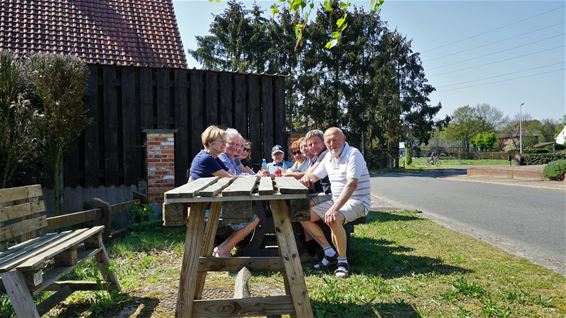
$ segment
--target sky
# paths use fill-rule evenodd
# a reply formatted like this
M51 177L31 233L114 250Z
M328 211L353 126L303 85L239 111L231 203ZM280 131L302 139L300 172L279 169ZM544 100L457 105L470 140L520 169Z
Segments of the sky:
M432 105L443 104L438 118L450 115L459 107L467 105L471 106L486 103L500 110L511 119L518 118L520 111L524 118L559 120L566 114L566 56L565 51L566 33L566 1L504 1L419 1L385 0L379 15L389 28L397 31L411 41L413 52L419 52L427 79L436 91L429 96ZM185 49L196 49L195 35L207 35L214 14L219 14L225 9L227 0L212 3L207 0L173 0L174 7L183 43ZM256 2L265 9L266 15L270 15L269 6L278 0ZM202 68L191 56L187 54L189 68ZM354 0L351 4L368 8L369 1ZM241 1L247 9L252 7L253 1Z

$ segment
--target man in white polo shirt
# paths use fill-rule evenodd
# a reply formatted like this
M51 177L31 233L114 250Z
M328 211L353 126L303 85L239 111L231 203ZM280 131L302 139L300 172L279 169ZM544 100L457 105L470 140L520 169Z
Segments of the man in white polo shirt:
M327 148L328 152L317 167L311 172L307 172L300 181L307 186L327 176L329 177L332 193L332 200L321 203L311 208L311 220L301 222L306 232L311 235L324 250L325 256L319 263L315 265L315 269L322 270L329 270L336 267L335 273L336 277L347 277L349 273L347 254L347 246L346 233L343 225L356 219L367 215L371 204L370 197L371 192L369 174L365 160L359 150L348 145L344 134L339 128L333 127L326 130L324 134L324 142ZM332 240L336 250L327 241L321 228L316 224L317 220L322 220L330 227L332 234Z

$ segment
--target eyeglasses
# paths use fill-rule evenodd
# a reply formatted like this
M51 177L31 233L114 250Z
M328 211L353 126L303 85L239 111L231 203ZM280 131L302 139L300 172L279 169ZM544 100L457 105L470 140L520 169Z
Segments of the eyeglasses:
M297 155L302 153L300 151L296 151L291 153L294 155Z
M244 146L243 151L245 151L249 152L250 150L250 148L245 148Z

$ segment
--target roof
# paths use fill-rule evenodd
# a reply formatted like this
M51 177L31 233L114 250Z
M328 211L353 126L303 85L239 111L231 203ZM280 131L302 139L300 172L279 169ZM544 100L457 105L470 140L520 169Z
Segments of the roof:
M72 55L79 57L88 63L185 68L187 64L171 0L2 0L0 14L0 49L8 49L19 55L39 52Z

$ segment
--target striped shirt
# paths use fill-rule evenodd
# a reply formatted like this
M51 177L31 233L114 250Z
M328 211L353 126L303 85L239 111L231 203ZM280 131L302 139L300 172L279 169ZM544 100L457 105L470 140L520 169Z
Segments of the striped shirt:
M350 146L346 143L342 152L338 159L332 158L330 151L326 154L318 166L313 173L316 177L320 178L329 177L332 192L334 201L336 201L342 192L349 178L353 178L358 180L357 187L349 199L359 200L363 202L365 206L369 209L371 202L371 192L369 174L365 160L359 150Z

